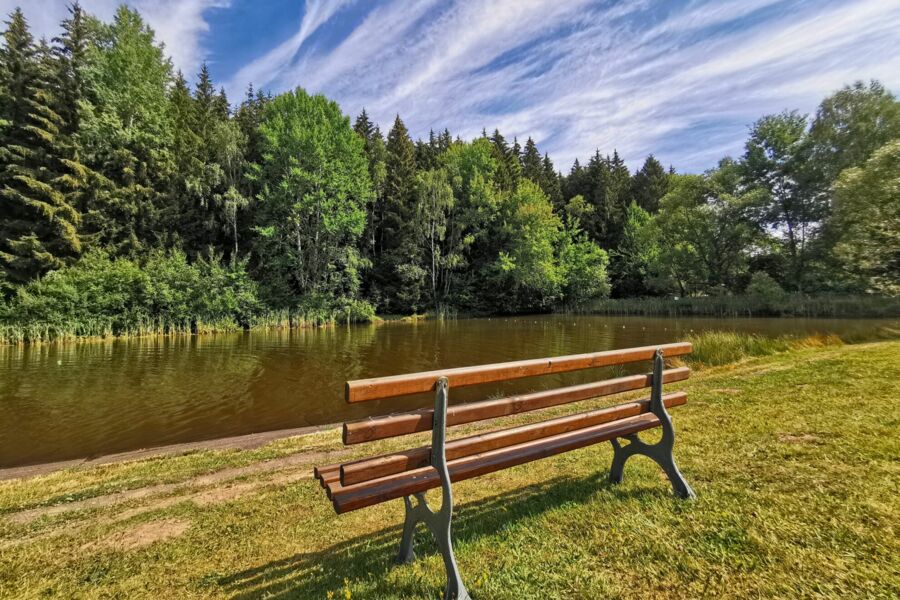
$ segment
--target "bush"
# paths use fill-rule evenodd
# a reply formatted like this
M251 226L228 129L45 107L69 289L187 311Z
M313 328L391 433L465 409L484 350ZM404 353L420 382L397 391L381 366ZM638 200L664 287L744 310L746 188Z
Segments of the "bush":
M152 253L143 266L126 258L111 259L103 252L88 253L77 264L53 272L18 289L0 315L0 340L8 342L38 341L85 336L113 336L158 333L232 330L248 326L259 307L255 283L248 276L243 261L223 266L219 257L212 255L190 265L182 251Z

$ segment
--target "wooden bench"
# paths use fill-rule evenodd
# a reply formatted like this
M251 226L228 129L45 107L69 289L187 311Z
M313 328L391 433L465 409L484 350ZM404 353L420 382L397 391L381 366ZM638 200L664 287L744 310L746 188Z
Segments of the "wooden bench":
M610 440L615 451L609 477L613 483L621 482L625 460L638 453L655 460L668 476L677 497L694 498L694 493L679 471L672 456L674 430L666 409L686 403L685 392L663 393L663 384L686 380L691 372L685 367L665 369L663 357L678 357L692 352L689 342L450 369L353 381L346 383L346 399L350 404L435 390L434 408L370 418L343 424L343 441L346 446L431 430L432 445L316 468L315 473L338 515L403 497L406 510L399 555L400 562L414 561L413 538L416 525L421 521L433 532L447 571L444 599L469 599L454 558L450 530L453 504L451 483ZM449 389L652 360L653 373L625 376L596 382L447 407ZM446 428L452 426L496 418L651 387L650 398L447 441ZM427 505L424 494L428 489L442 488L441 510L434 512ZM661 426L661 441L650 445L638 439L638 432Z

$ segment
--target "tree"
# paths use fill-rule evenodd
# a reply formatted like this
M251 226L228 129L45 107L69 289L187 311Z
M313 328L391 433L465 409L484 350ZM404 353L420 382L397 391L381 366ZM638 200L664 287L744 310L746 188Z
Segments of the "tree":
M521 175L521 164L517 149L510 148L503 135L496 129L489 139L493 146L493 154L498 167L496 178L497 184L501 190L509 191L514 190Z
M498 251L485 274L486 291L493 311L512 312L547 309L559 300L564 279L556 254L562 227L560 220L554 213L547 197L535 183L522 179L514 192L501 194L495 228L491 233L491 238L497 243Z
M65 125L64 132L70 136L78 132L82 115L85 110L90 110L91 103L95 101L89 75L94 66L97 38L100 25L95 19L86 14L77 1L68 7L69 17L61 22L62 32L60 36L53 38L53 53L57 66L59 88L57 94L59 107L58 111Z
M235 257L239 250L239 213L250 204L243 181L245 166L245 153L248 141L238 122L230 119L227 101L223 93L216 93L207 67L204 63L199 73L193 96L188 92L186 83L180 73L169 98L174 130L174 153L177 169L173 176L173 196L168 206L177 208L177 212L169 218L172 229L180 232L182 245L190 257L196 258L206 253L211 248L218 253Z
M320 95L311 96L299 88L268 101L260 128L263 144L263 161L254 167L262 186L258 205L255 247L255 270L271 304L283 308L294 308L303 303L321 303L322 299L352 298L357 295L360 283L360 263L356 245L365 225L365 205L370 200L371 192L363 142L350 127L349 119L342 115L337 104Z
M66 194L68 183L76 180L70 170L77 165L74 161L66 162L68 149L62 140L63 119L56 110L53 81L55 75L49 48L44 44L35 47L23 13L18 9L12 13L3 36L5 44L0 51L0 122L5 123L0 132L0 200L0 265L8 281L23 283L72 261L82 251L79 235L80 214L70 203L71 197Z
M521 159L521 168L522 176L539 185L542 184L544 177L544 167L541 156L537 149L536 145L530 136L526 141Z
M563 201L563 197L560 174L555 170L554 166L547 153L545 153L542 163L542 175L540 183L543 190L550 200L555 210L558 210L562 205Z
M570 309L581 308L591 300L607 296L610 292L607 269L609 263L608 254L581 231L566 228L559 253L559 262L564 283L562 290L562 305Z
M631 196L640 208L652 214L658 210L660 199L668 192L668 175L660 162L651 154L647 158L640 170L635 173L631 180Z
M85 231L102 245L111 248L114 254L136 254L147 248L164 244L171 239L171 230L163 225L163 213L175 164L173 155L174 131L170 110L168 93L173 81L171 63L155 40L154 33L143 21L139 14L123 5L118 8L112 24L103 26L99 31L96 58L90 69L90 78L95 87L96 99L94 110L83 116L79 136L87 164L111 183L112 193L95 196L87 207L84 222Z
M749 254L757 235L751 212L760 199L761 191L744 192L737 184L739 167L733 161L723 160L718 168L703 175L675 175L670 181L670 190L660 203L660 210L654 221L660 251L656 255L656 263L652 266L656 279L656 286L665 291L676 291L682 296L698 293L719 293L743 289Z
M808 244L814 236L825 212L824 199L813 186L806 185L807 164L806 145L806 117L794 111L763 117L754 124L747 142L742 165L746 184L764 191L768 200L760 205L758 216L759 224L764 227L772 227L782 235L787 252L789 272L783 278L784 282L802 291L808 275L805 270L808 258Z
M651 266L658 259L659 243L653 234L650 214L633 201L626 211L624 227L620 243L616 249L610 251L612 284L615 296L622 297L642 296L647 294Z
M900 140L894 140L875 151L862 167L853 167L842 172L835 185L835 220L842 235L835 250L850 271L862 277L870 290L895 295L900 294Z
M830 185L844 169L863 165L875 150L892 140L900 137L900 103L880 82L872 80L867 86L861 80L847 86L823 100L818 109L809 132L811 163L816 170L817 179L826 186Z
M482 276L497 257L497 241L492 234L499 207L499 196L495 180L498 167L490 141L483 137L469 143L455 142L440 158L453 192L454 202L445 238L441 279L444 287L442 296L459 308L478 311L485 310L483 295L486 287Z
M355 121L354 130L364 141L364 149L368 163L369 175L374 195L367 208L367 220L363 246L365 255L374 263L380 255L382 250L384 213L385 207L384 187L387 174L387 153L383 137L379 128L368 118L365 108Z
M416 238L414 219L416 212L417 176L414 145L403 122L398 115L388 136L386 147L386 175L384 185L384 204L380 235L381 239L381 252L376 257L375 273L376 299L386 309L399 312L417 308L425 283L425 274L421 267L421 249Z
M418 177L418 196L416 222L420 240L425 250L424 268L428 274L430 282L430 302L438 312L446 303L444 280L449 270L454 267L455 258L450 248L446 248L448 228L455 202L453 192L444 169L437 169L420 173Z

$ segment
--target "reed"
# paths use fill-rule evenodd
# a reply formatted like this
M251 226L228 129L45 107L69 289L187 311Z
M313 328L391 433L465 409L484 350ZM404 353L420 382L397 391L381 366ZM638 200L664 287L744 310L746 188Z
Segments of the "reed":
M878 318L900 317L900 297L865 295L825 295L786 294L776 297L770 297L749 295L672 298L652 297L647 298L601 299L583 307L579 312L594 314L660 316L706 316L727 318L768 316L787 317Z
M807 348L813 348L896 339L900 339L900 329L889 326L881 326L844 336L833 334L816 334L805 336L781 336L771 337L755 334L724 331L710 331L689 335L687 340L693 344L693 350L685 362L697 367L714 366L736 363L747 358L767 356Z

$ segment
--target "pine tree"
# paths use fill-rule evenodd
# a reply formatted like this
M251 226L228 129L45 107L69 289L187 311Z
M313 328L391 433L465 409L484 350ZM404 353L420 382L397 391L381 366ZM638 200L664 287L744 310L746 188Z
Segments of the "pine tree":
M493 146L492 153L498 165L498 170L496 178L496 182L501 190L509 191L514 190L521 175L521 166L519 157L516 150L510 147L499 130L495 129L493 135L489 138Z
M68 171L61 179L68 203L82 215L82 223L91 218L90 208L106 201L112 190L111 182L86 164L85 153L81 143L81 128L83 121L92 119L96 93L89 74L95 67L99 22L85 13L77 2L68 8L70 16L61 22L62 34L54 38L51 52L53 59L47 68L54 73L53 83L54 109L61 119L60 130L56 144L63 164ZM80 234L82 244L86 249L96 242L96 236L89 236L82 230Z
M563 196L561 182L561 175L556 171L554 166L547 153L545 153L542 163L541 187L550 200L552 205L557 212L561 211L563 204Z
M49 47L43 42L36 47L21 9L16 9L9 18L7 30L3 34L5 44L0 51L0 90L0 120L6 124L0 133L0 208L0 264L7 279L13 282L25 282L53 269L58 269L80 253L81 248L78 230L80 215L69 203L65 193L66 177L69 173L59 142L63 119L55 110L54 88L55 68Z
M521 161L522 167L522 175L537 184L541 184L545 176L545 171L540 154L533 139L530 136L525 143L524 150Z
M195 131L201 138L208 139L210 131L218 120L218 112L216 103L215 90L207 65L204 61L198 74L194 92L195 120Z
M585 219L583 224L587 234L603 248L608 248L610 225L613 219L614 208L612 199L609 192L611 178L610 174L608 157L603 157L597 149L585 169L583 188L583 195L586 202L592 209Z
M362 242L363 255L369 258L374 263L381 254L383 239L384 199L384 186L386 175L386 151L383 137L379 128L370 119L364 108L354 123L354 131L364 140L364 149L368 163L368 169L373 192L373 198L367 205L367 214L366 227Z
M417 179L415 147L404 124L398 115L388 136L386 147L386 176L384 186L384 211L381 230L381 253L376 269L377 282L383 296L383 303L389 310L402 311L418 308L425 281L425 272L419 265L421 252L417 243L413 221L416 210Z
M658 211L660 199L664 196L668 189L668 182L669 178L662 164L651 154L647 158L640 170L635 173L631 180L631 195L639 207L652 214Z
M65 124L64 133L71 135L78 131L82 114L87 103L94 101L91 93L88 70L92 67L90 52L96 41L98 25L95 20L88 16L81 7L80 3L76 2L68 8L69 17L61 22L63 34L52 39L54 46L52 51L58 66L58 81L59 87L57 94L59 113Z

